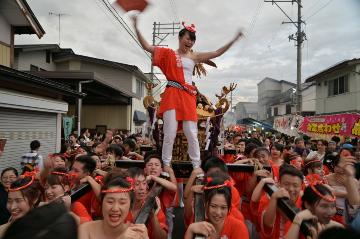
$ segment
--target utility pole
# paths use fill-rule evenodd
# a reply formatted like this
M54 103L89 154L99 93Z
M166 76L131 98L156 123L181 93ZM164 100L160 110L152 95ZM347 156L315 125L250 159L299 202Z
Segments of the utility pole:
M170 23L163 23L157 22L159 23L154 22L153 25L153 34L152 45L155 46L168 46L166 45L161 45L161 44L166 38L166 37L170 35L170 34L174 36L174 35L178 33L178 30L180 30L180 23L174 23L176 22ZM151 78L151 82L153 82L154 71L154 67L151 61L151 72L150 76Z
M53 15L58 17L58 43L60 47L61 40L60 36L61 30L60 31L61 27L61 17L64 16L68 15L69 14L61 13L49 12L49 15Z
M303 7L301 3L301 0L277 0L279 1L272 0L270 1L266 0L263 2L271 2L273 6L275 4L284 14L290 21L284 22L281 23L284 24L294 24L297 29L297 33L289 35L289 41L292 40L296 41L297 53L297 77L296 98L296 109L297 113L301 115L301 109L302 111L301 103L302 105L301 92L301 79L302 57L302 52L301 50L304 39L306 40L306 35L304 31L303 32L301 27L304 22L305 25L305 23L302 19L301 12L301 8ZM285 2L289 2L292 4L297 3L298 7L298 17L296 22L291 19L286 12L277 4L279 3L283 3Z

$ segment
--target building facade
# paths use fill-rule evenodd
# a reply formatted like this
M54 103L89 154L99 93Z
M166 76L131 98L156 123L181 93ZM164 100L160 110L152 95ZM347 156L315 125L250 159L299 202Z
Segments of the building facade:
M15 47L15 66L20 70L27 71L39 76L60 81L69 85L75 89L79 89L79 84L82 84L82 91L88 94L82 101L80 117L78 114L79 110L79 102L70 102L68 116L76 116L78 123L83 128L95 129L99 127L112 129L129 130L133 132L141 131L146 120L146 114L142 102L143 98L146 94L145 82L149 82L149 78L139 69L135 66L76 54L70 49L62 49L58 45L20 45Z
M360 58L355 58L350 60L346 60L336 64L306 79L306 82L315 82L316 86L316 114L327 114L351 112L360 112Z
M33 140L39 140L41 144L39 153L45 157L50 153L59 152L61 141L61 125L62 121L61 116L68 112L68 104L63 97L74 98L86 96L78 92L65 85L13 69L14 63L14 38L15 34L35 34L40 38L44 35L44 31L25 0L11 1L7 0L0 3L0 139L6 142L3 153L0 160L0 168L11 167L19 169L20 165L21 155L26 152L30 151L30 142Z
M266 121L272 124L273 117L280 113L287 112L291 112L291 108L293 107L293 103L289 104L285 103L291 100L292 102L293 89L297 85L287 81L281 80L279 81L272 78L266 77L261 81L257 84L258 94L258 99L259 121Z
M245 118L251 118L257 120L259 119L259 115L258 104L257 102L238 102L235 107L235 116L237 121L241 120Z

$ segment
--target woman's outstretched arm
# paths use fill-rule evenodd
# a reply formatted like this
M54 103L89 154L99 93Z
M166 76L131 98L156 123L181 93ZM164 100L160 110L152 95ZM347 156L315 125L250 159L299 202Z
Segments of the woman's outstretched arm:
M223 46L218 49L214 51L208 52L195 52L195 61L200 62L204 62L210 59L212 59L222 55L223 54L241 37L245 35L240 31L239 31L233 39L234 40L232 40Z
M133 23L135 30L136 35L139 42L143 48L145 50L152 54L154 53L154 51L155 47L149 44L142 35L138 29L137 24L137 16L132 16Z

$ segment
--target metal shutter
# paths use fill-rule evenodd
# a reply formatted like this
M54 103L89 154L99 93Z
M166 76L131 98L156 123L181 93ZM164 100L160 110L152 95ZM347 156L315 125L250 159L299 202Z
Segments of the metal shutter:
M24 110L16 110L0 108L0 138L3 138L7 139L3 155L0 159L0 171L7 167L14 167L20 170L20 162L22 154L30 151L30 142L33 140L39 140L41 144L39 152L43 157L45 159L49 153L54 153L56 148L56 113L47 113Z

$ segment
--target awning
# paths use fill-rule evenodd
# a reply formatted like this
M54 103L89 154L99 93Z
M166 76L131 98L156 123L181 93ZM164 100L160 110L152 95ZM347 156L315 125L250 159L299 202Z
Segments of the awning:
M134 112L133 119L134 122L142 123L147 121L146 114L143 112L135 110Z
M243 124L252 126L257 127L263 127L265 129L270 130L274 130L272 125L268 124L269 123L259 121L251 118L245 118L240 120L236 123L241 124Z

